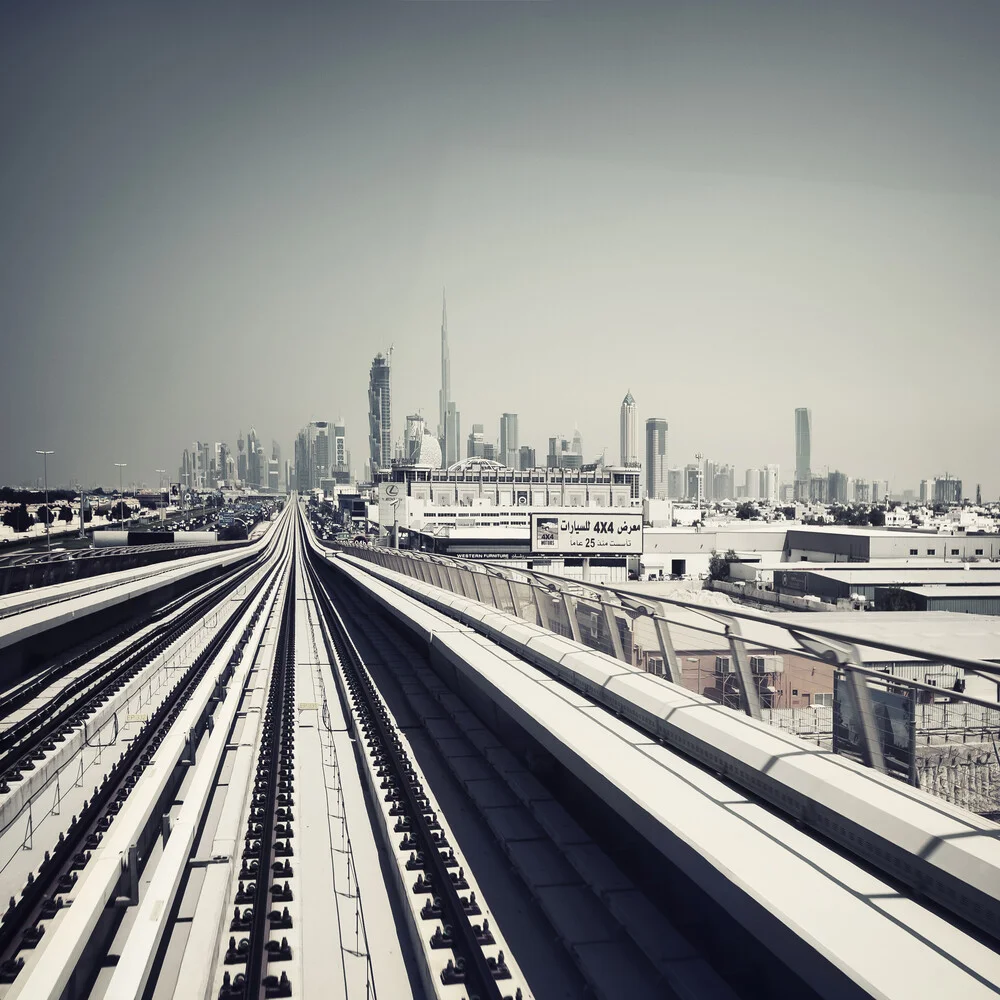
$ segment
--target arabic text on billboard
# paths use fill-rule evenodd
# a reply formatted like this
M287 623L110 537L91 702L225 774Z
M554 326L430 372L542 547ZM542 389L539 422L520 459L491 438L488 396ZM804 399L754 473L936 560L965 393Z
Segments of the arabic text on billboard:
M603 513L596 515L532 514L532 550L539 552L597 554L642 553L642 517L640 513Z

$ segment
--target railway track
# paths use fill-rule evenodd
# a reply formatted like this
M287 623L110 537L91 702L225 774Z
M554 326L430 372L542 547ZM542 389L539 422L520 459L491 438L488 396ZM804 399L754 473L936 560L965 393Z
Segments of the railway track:
M75 702L70 695L56 709L41 712L19 744L8 750L8 757L24 754L25 739L37 748L66 735L68 727L82 724L88 709L103 701L163 648L214 609L222 607L242 585L249 586L245 595L220 622L208 642L184 671L118 757L44 857L36 873L31 873L18 899L13 896L0 924L0 983L14 983L25 963L22 952L38 947L48 926L72 900L78 883L86 874L89 863L149 766L155 762L162 743L226 646L233 648L214 678L217 691L224 688L239 661L275 580L275 571L255 567L237 572L233 578L196 601L194 607L181 614L167 634L140 641L137 648L119 656L111 669L99 671L101 676ZM134 902L139 872L148 856L152 829L159 830L158 822L139 831L129 853L120 896L123 902ZM192 749L211 722L210 699L184 735L187 747ZM156 800L166 802L183 777L183 766L168 776ZM252 586L247 585L254 572L260 577Z

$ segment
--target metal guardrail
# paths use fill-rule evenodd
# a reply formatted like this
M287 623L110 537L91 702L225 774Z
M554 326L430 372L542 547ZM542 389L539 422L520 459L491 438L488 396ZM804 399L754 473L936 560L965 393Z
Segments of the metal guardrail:
M822 617L816 626L787 625L762 612L741 608L715 607L673 597L645 595L611 585L583 582L528 569L367 545L337 546L350 554L456 594L486 604L601 651L633 666L655 663L655 671L674 683L687 688L682 661L687 650L714 651L728 658L730 674L720 689L726 697L716 699L759 720L778 725L773 706L761 708L770 691L749 660L759 654L785 654L821 664L842 682L844 707L852 721L855 754L862 762L978 812L995 812L1000 779L1000 752L995 741L1000 733L1000 704L866 666L858 646L876 648L909 661L924 662L931 672L943 660L939 653L895 642L859 638ZM886 709L876 710L876 702L895 694L913 699L915 723L910 735L911 754L908 766L886 756ZM989 748L989 760L982 752L969 761L988 767L987 780L970 781L952 767L956 782L941 779L941 743L965 743L970 733ZM1000 678L1000 663L948 655L947 662L969 672ZM923 735L938 754L936 763L917 742ZM700 646L691 644L693 633L706 637ZM795 729L783 721L783 730Z

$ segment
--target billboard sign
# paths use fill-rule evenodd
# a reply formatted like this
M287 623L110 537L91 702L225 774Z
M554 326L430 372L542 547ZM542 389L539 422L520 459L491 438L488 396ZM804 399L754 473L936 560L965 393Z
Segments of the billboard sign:
M890 690L869 684L877 732L887 769L891 773L913 783L915 776L915 699L901 687ZM863 736L844 674L836 670L834 678L833 721L833 751L858 760L863 760L862 748Z
M591 509L575 513L531 513L531 552L538 554L554 553L559 554L600 555L641 554L643 550L643 528L641 512L615 512Z

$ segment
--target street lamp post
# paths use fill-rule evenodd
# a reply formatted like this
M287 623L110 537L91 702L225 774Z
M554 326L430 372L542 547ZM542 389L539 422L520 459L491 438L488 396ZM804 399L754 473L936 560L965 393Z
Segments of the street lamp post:
M119 497L120 530L124 531L124 504L123 497L122 474L122 470L127 467L127 463L114 463L119 469L120 484Z
M51 551L49 527L51 516L51 511L49 507L47 487L47 456L54 454L53 450L36 450L36 454L43 455L43 468L45 496L46 518L45 531L46 529L46 543L47 551Z

